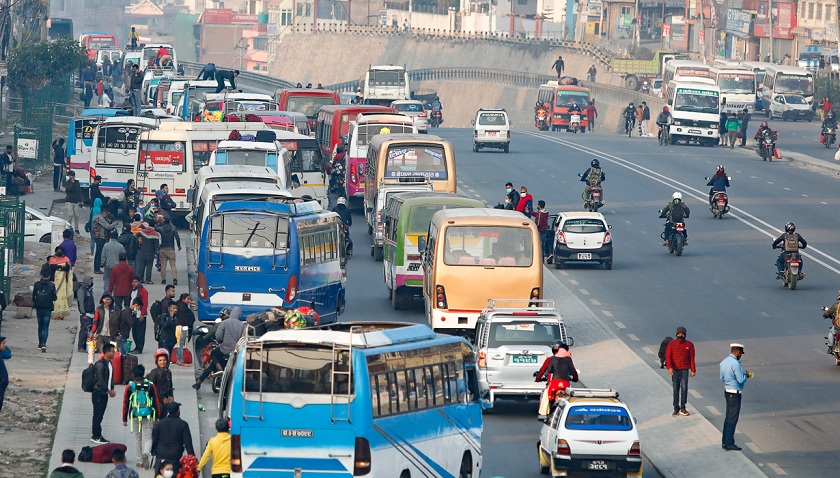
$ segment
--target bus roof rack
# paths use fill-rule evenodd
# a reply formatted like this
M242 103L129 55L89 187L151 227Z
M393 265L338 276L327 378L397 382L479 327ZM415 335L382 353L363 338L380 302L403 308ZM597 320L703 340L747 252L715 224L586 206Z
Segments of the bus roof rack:
M402 322L341 322L300 329L286 329L269 332L255 339L263 342L276 343L290 343L323 345L328 344L351 346L355 348L368 348L431 340L436 339L437 335L428 325Z
M611 389L595 389L578 388L570 390L570 397L575 398L612 398L619 399L619 392L615 390Z
M521 310L526 308L532 311L550 310L552 311L556 311L554 300L546 299L500 299L488 299L487 305L483 312L490 310L498 311L505 310ZM496 304L515 304L513 305L500 306ZM515 305L517 304L525 304L523 305Z

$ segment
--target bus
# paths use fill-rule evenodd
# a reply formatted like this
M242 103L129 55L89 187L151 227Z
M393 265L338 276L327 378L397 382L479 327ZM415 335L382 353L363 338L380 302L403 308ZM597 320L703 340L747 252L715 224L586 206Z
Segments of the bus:
M341 266L343 233L341 220L337 213L324 211L317 202L289 198L281 201L231 201L220 204L215 212L207 217L202 227L197 267L198 320L213 320L224 307L237 306L242 308L243 316L278 306L293 308L308 306L314 309L320 316L321 323L335 322L344 309L345 285L345 272Z
M473 335L478 317L490 298L523 299L541 299L543 292L543 272L542 251L539 232L534 222L515 210L460 208L437 211L432 217L427 238L418 237L419 250L423 257L423 300L427 319L435 331Z
M586 108L590 103L590 93L588 89L580 86L568 85L561 85L556 81L550 81L539 86L538 100L547 106L551 120L551 130L554 131L564 129L568 130L570 123L570 109L576 103L580 111L580 131L583 132L589 127L587 117L584 113Z
M268 125L274 125L271 129L280 130L287 130L302 135L315 138L314 129L310 129L308 118L303 113L299 113L284 111L262 111L255 114ZM291 122L291 127L287 126Z
M369 140L376 134L391 134L418 133L411 118L405 115L388 113L363 113L357 116L356 121L351 123L348 133L349 141L346 152L346 196L351 200L364 197L364 168Z
M809 104L813 105L814 99L814 76L812 72L801 68L789 66L777 65L773 65L766 68L763 85L761 92L763 106L765 110L765 114L769 117L769 106L774 96L781 94L798 94L804 97Z
M131 115L131 111L127 110L111 108L89 108L82 111L80 115L72 120L69 125L67 137L66 154L70 172L74 171L82 189L84 198L88 196L88 189L90 185L90 168L92 164L92 155L93 141L97 126L106 118Z
M256 113L277 110L277 106L273 98L269 95L254 93L250 93L230 92L227 91L218 93L206 93L203 99L197 98L192 98L199 103L198 108L199 111L207 110L213 112L220 111L223 115L249 113Z
M190 116L189 101L185 103L182 101L186 91L188 97L193 97L200 96L204 93L214 93L218 83L214 80L199 80L179 78L175 78L171 80L166 99L165 107L168 114L178 115L185 119L190 120L196 116Z
M411 91L408 74L404 66L387 65L383 66L370 66L369 69L361 79L359 88L362 93L363 104L368 105L372 105L389 106L394 100L407 100L411 99Z
M711 70L712 67L701 62L689 60L672 60L667 62L664 68L663 79L663 83L665 90L663 97L667 98L669 95L668 88L671 81L691 81L697 83L715 84L715 80L712 79Z
M122 192L130 179L136 180L136 167L138 158L139 140L140 136L143 132L156 129L160 123L154 119L130 116L124 117L119 117L106 118L98 124L94 133L95 139L91 153L92 163L89 176L91 180L98 175L103 179L99 189L105 196L122 200L124 196Z
M421 270L422 256L418 249L419 238L423 237L428 240L427 236L432 216L439 210L457 208L485 208L484 204L479 200L443 192L410 192L391 195L386 204L386 213L383 220L385 241L384 252L384 281L394 310L407 308L415 297L422 297L423 275Z
M730 114L741 112L747 110L748 115L755 113L755 106L758 100L757 95L755 73L745 66L738 66L736 67L714 68L710 69L712 77L720 89L721 101L721 111Z
M259 337L247 333L230 357L223 376L219 400L220 417L230 421L232 478L259 476L308 477L479 477L483 461L481 443L483 425L482 410L492 405L479 394L475 353L464 338L436 334L426 325L391 322L347 322L307 329L270 331Z
M672 145L682 140L688 143L695 142L701 145L713 146L719 143L720 104L720 90L717 85L712 85L687 81L671 81L668 90L669 94L666 98L666 102L670 106L673 119L669 129Z
M193 185L188 192L188 200L191 204L191 208L195 209L204 187L212 183L237 182L258 182L270 184L284 185L284 181L274 169L258 166L238 166L223 165L219 166L205 166L201 168L195 176Z
M815 71L819 68L819 60L822 57L826 65L830 65L830 59L831 53L830 48L816 45L803 46L800 51L797 60L796 66L800 68Z
M79 43L81 47L87 51L88 59L94 60L99 49L119 49L116 35L105 32L82 32L79 37Z
M263 123L238 123L216 122L206 123L184 122L162 122L157 129L145 131L140 135L139 154L134 157L136 169L136 186L145 202L155 197L155 193L164 183L170 187L169 195L177 205L172 212L178 215L186 215L190 210L190 203L187 199L187 191L193 185L195 173L203 166L208 165L211 154L220 142L228 139L233 129L243 134L253 134L266 128Z
M321 89L281 88L276 90L275 95L278 110L300 113L304 114L308 120L310 130L315 130L315 126L318 113L321 107L329 105L336 105L340 104L339 93L334 91Z
M315 132L321 149L322 157L329 162L333 160L337 147L349 132L350 123L356 120L358 114L368 112L377 113L398 113L394 108L382 106L360 105L328 105L321 108L318 114Z

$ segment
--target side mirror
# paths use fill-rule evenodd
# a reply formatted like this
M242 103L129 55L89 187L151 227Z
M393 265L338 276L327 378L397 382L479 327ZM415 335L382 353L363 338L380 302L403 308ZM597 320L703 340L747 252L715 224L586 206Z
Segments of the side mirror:
M387 215L386 208L385 210L384 208L380 210L380 220L383 224L387 222Z
M193 203L194 192L195 192L193 188L190 188L187 192L187 202Z
M418 239L418 250L421 254L425 253L426 249L426 237L421 235Z
M567 336L567 339L566 344L571 347L572 346L573 346L575 342L573 337L569 336Z
M607 227L609 229L611 229L613 226L610 224L608 224Z
M493 403L490 401L489 396L489 390L486 390L482 392L482 397L481 395L480 402L481 408L485 410L493 407Z
M291 177L291 182L292 188L295 188L300 187L300 180L298 175L297 174L293 174Z
M475 124L475 119L472 119L471 121L471 125L474 126Z
M582 178L582 173L578 173L578 177L581 178Z

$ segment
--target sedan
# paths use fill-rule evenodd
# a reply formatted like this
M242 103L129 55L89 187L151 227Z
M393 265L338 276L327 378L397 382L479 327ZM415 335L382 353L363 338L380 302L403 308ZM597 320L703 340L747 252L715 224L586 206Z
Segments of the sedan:
M51 243L53 223L59 225L66 229L72 229L71 224L67 221L61 218L53 216L48 216L37 210L26 206L24 232L24 241L31 242Z
M612 269L613 257L613 248L612 237L609 231L611 227L601 213L595 212L563 212L558 215L553 223L554 238L553 255L551 259L556 269L561 269L567 262L591 262L603 264L606 270Z
M795 121L799 119L812 121L814 114L811 106L803 96L792 94L787 95L776 95L771 102L768 115L772 119L777 118L781 118L786 121L790 119Z
M391 107L396 109L401 114L411 117L413 122L419 133L427 133L428 129L429 119L422 102L417 100L398 100L391 103Z

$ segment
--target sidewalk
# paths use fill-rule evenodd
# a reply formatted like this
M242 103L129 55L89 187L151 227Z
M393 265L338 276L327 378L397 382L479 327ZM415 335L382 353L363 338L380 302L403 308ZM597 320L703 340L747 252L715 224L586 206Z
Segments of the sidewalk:
M741 452L726 452L721 449L721 435L722 419L714 425L689 404L690 417L671 417L672 403L672 386L646 362L629 347L596 315L553 274L545 274L546 297L554 299L563 314L570 335L576 342L572 349L576 364L581 370L582 380L588 388L611 388L619 391L621 399L629 405L638 423L643 453L661 475L668 477L762 477L766 475ZM745 445L744 435L736 432L736 444ZM721 358L725 357L728 349L724 347L721 351ZM723 406L723 385L720 400Z
M781 149L780 152L783 159L773 161L785 161L808 168L821 169L825 172L840 174L840 161L834 161L817 158L801 153ZM749 145L742 149L748 149L752 151L757 151L757 145Z

